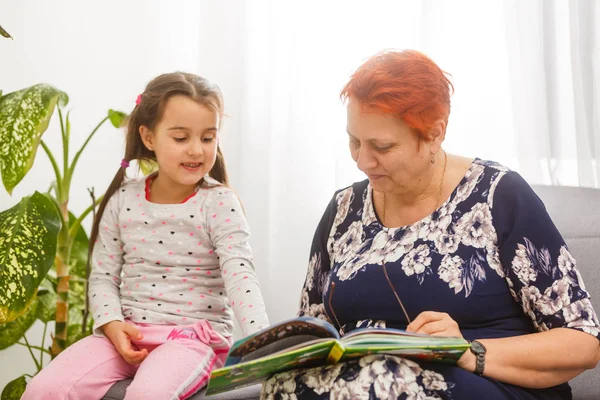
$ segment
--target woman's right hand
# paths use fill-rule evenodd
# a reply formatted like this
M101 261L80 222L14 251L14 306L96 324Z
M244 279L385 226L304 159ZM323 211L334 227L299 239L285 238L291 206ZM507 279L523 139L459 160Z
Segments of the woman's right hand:
M123 358L126 362L132 365L136 365L142 362L148 355L147 349L138 350L131 344L131 339L140 340L144 337L135 326L119 321L111 321L101 327L105 335L112 343L117 351Z

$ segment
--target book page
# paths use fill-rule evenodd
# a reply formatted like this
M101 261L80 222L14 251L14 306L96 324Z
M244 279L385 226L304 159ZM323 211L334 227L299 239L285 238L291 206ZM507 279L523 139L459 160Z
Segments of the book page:
M245 362L258 359L270 355L274 355L283 351L290 351L302 345L306 346L317 340L328 340L326 339L319 339L312 335L299 335L297 336L285 337L272 343L270 343L242 357L239 362Z
M225 391L252 384L265 379L275 373L286 371L293 369L310 367L324 364L332 348L336 342L336 339L318 339L310 342L299 344L293 347L253 360L213 370L211 376L206 394L208 395Z
M470 346L465 339L458 337L448 337L409 333L404 331L389 329L366 329L353 332L340 340L345 349L342 360L373 354L388 354L414 358L431 361L456 362Z
M290 320L284 321L246 338L237 341L231 348L226 365L232 365L249 356L252 360L299 343L308 341L319 338L326 338L330 339L339 337L335 328L325 321L311 317L301 317ZM260 350L261 350L258 356L250 356L250 354ZM297 339L289 339L295 337Z

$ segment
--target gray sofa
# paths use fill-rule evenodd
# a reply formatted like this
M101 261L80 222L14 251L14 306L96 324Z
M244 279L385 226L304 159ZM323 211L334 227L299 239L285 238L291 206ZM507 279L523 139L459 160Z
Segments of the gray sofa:
M583 188L550 186L534 186L533 188L545 204L548 211L576 259L587 289L591 293L592 302L598 314L600 311L600 190ZM571 381L574 400L600 400L600 365L593 370L588 371ZM209 396L208 400L224 400L259 399L261 385L255 385L250 387L214 396ZM115 384L102 400L122 400L130 379ZM190 399L194 400L205 399L204 389Z
M595 311L600 314L600 190L596 189L569 187L547 186L532 186L535 191L545 204L548 212L565 240L577 262L578 267L583 277L586 288L591 295ZM570 382L575 400L600 400L600 365L593 370L587 371Z

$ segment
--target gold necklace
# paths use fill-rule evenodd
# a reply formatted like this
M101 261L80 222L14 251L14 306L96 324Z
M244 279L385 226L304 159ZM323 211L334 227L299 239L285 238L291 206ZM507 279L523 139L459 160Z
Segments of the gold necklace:
M437 200L434 209L434 211L439 207L440 203L443 186L445 175L447 164L447 153L443 150L444 154L444 164L440 183L438 193ZM382 222L384 226L385 224L386 213L385 202L385 193L383 193L382 204Z

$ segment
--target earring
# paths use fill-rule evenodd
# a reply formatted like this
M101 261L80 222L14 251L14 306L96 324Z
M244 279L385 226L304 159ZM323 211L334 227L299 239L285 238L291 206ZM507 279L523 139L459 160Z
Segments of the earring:
M435 155L436 155L435 153L431 153L431 161L430 159L431 164L435 164Z

